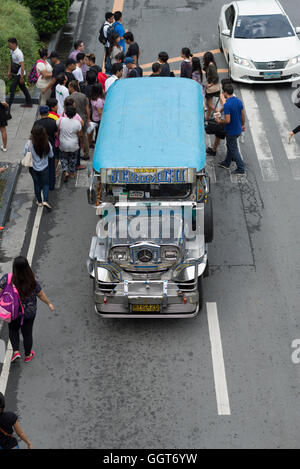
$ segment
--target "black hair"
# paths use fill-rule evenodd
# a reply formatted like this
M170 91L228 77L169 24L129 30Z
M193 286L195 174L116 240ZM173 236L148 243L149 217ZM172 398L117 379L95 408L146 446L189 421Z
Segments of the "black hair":
M103 89L101 84L99 83L93 85L90 96L90 100L96 101L98 98L102 98L103 100L104 96Z
M73 99L72 96L67 96L64 101L64 107L66 108L68 106L73 106L75 103L74 97Z
M185 47L181 49L181 51L184 56L188 58L193 57L193 55L190 50L189 48Z
M3 413L3 412L5 408L5 399L4 395L0 392L0 414Z
M86 80L89 85L92 85L97 82L97 74L95 70L91 69L86 72Z
M76 61L74 59L70 58L68 58L67 60L66 58L65 66L67 67L72 64L75 64L76 66Z
M152 69L153 73L157 73L161 68L161 64L157 62L156 62L152 64Z
M48 57L48 49L46 48L40 48L42 49L38 49L40 50L38 51L41 58L46 57L44 56Z
M203 69L206 71L208 67L211 62L215 64L216 66L215 58L214 60L214 55L210 52L206 52L203 57Z
M34 275L30 266L27 259L23 256L19 256L14 259L13 264L13 272L12 281L17 289L21 299L23 301L31 297L36 287L36 281ZM48 138L45 128L37 126L33 128L32 132L35 130L41 134L46 141L47 137L48 148L49 147Z
M121 11L117 11L114 13L114 17L115 21L119 21L122 17L122 13Z
M63 73L61 73L61 75L60 73L56 79L57 83L61 85L64 85L64 83L66 80L66 75Z
M86 58L91 61L95 64L96 60L96 58L95 54L91 53L87 54L86 53Z
M223 78L221 81L222 89L225 85L229 84L232 84L233 82L231 78Z
M79 82L77 80L73 80L69 83L69 87L70 87L76 91L76 92L80 92Z
M13 38L9 38L8 41L10 43L18 45L18 42L16 38L12 37Z
M158 55L158 57L162 62L166 63L169 59L169 57L167 53L167 52L162 51L162 53L161 51Z
M74 49L77 50L79 46L83 43L83 40L78 40L74 42Z
M105 15L105 17L106 21L115 15L111 12L107 12Z
M200 59L197 57L193 57L192 60L192 72L198 71L200 74L201 82L203 79L203 74Z
M56 51L52 51L49 57L51 60L51 58L55 58L59 59L59 55Z
M233 84L226 83L228 84L225 84L223 88L223 92L226 93L231 96L232 94L233 96L234 90L234 89L232 85Z
M112 74L115 75L117 74L115 73L122 71L123 69L123 65L120 63L114 63L112 66Z
M46 104L50 109L50 110L57 106L58 102L59 101L55 98L49 98L46 103Z
M134 42L134 37L132 33L133 32L129 32L129 31L125 33L123 37L124 37L125 40L130 40L128 41Z
M75 107L71 105L67 105L65 108L65 113L68 118L71 119L75 116L77 112Z
M84 59L85 58L85 54L81 52L79 52L76 57L77 62L79 62L79 61Z
M120 53L116 54L115 59L118 60L120 60L123 64L125 57L124 52L118 52Z

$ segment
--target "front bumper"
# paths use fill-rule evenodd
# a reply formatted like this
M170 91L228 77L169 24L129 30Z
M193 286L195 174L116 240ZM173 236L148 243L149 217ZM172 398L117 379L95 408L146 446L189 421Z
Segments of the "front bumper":
M264 70L254 68L250 68L236 64L231 62L231 75L233 80L239 82L251 84L283 83L290 83L300 81L300 63L292 67L281 69L272 70L268 69ZM265 73L268 74L273 73L280 74L280 78L265 78Z

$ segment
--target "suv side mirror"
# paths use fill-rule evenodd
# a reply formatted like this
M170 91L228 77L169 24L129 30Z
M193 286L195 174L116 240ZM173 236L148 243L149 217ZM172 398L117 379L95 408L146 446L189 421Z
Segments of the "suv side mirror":
M224 36L229 37L231 36L231 33L229 29L224 29L226 30L222 30L221 34Z
M88 189L87 191L88 203L92 205L95 205L96 203L96 191L93 189Z
M300 27L297 27L295 28L296 34L300 34Z

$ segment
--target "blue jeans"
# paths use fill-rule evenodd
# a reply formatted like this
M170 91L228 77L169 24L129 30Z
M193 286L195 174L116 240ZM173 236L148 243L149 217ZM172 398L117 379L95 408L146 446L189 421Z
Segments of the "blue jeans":
M42 204L42 200L41 193L43 191L44 202L48 202L49 188L49 170L48 166L42 171L36 171L35 169L31 168L30 167L29 171L33 179L34 185L35 194L38 202Z
M233 136L226 134L227 156L226 154L225 165L229 167L232 161L232 160L236 162L238 172L239 171L244 172L245 170L245 166L239 151L237 142L239 135Z

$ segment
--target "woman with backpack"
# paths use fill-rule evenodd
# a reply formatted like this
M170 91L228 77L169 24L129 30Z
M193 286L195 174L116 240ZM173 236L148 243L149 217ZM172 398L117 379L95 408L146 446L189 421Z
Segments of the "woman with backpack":
M17 439L13 435L14 430L19 437L19 438L26 443L29 449L34 449L30 441L25 434L20 425L18 420L18 416L14 413L10 412L5 412L5 400L4 396L0 391L0 449L19 449L18 443Z
M49 142L47 133L44 127L36 125L32 129L31 134L31 138L25 146L24 155L28 152L31 152L32 158L33 166L28 169L32 177L34 183L34 187L38 208L43 206L49 210L53 210L48 202L49 188L49 158L54 158L53 150L51 145ZM41 195L43 191L43 202Z
M51 65L47 62L48 54L48 48L44 48L39 50L40 59L36 62L36 70L38 75L38 79L35 86L41 90L41 98L40 105L45 105L47 100L51 97L52 91L52 72L53 70Z
M13 350L13 354L11 362L21 358L19 343L20 343L20 330L23 337L24 348L25 352L25 363L29 363L34 357L35 353L32 349L33 341L32 332L37 310L37 297L47 305L51 311L54 311L54 307L43 291L39 283L36 279L26 258L21 255L13 260L13 269L11 278L11 282L18 292L19 300L21 303L18 316L9 323L9 337ZM0 295L9 282L9 275L5 274L0 280ZM22 313L22 307L24 314Z

